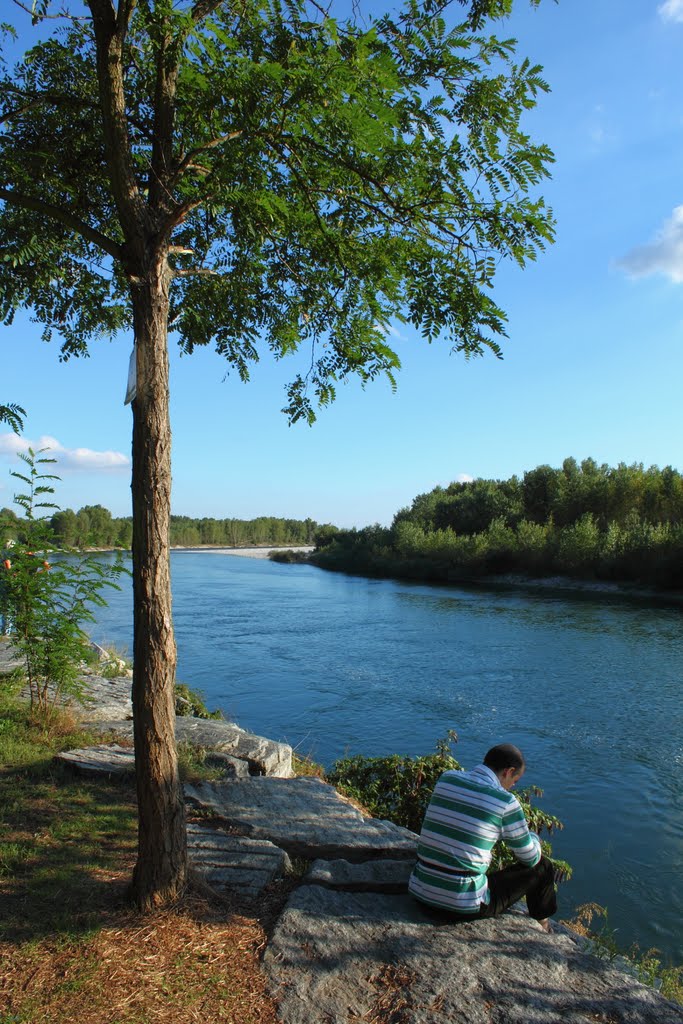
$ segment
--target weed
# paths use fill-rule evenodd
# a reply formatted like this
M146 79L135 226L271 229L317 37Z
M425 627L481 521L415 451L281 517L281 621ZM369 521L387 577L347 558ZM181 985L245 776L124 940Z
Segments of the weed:
M191 689L188 685L180 683L175 683L175 705L176 715L183 716L191 716L206 719L223 719L222 711L218 710L210 712L207 708L202 694L198 691Z
M292 767L297 777L312 777L324 779L326 774L323 766L313 760L310 755L300 756L294 751L292 757Z
M658 990L665 998L683 1005L683 965L676 966L663 963L656 948L652 948L643 952L636 943L627 950L622 949L617 940L616 930L610 923L607 908L594 903L588 903L577 907L576 918L566 923L569 928L587 940L587 949L594 955L617 965L634 976L642 983ZM597 917L601 922L599 928L593 929L593 922Z

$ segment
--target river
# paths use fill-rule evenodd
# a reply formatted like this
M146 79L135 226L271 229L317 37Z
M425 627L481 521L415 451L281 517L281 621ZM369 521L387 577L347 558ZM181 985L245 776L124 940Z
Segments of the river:
M606 905L621 946L657 947L668 959L683 963L683 715L682 711L683 637L681 610L599 597L429 586L332 574L309 566L284 565L212 552L177 551L172 554L174 617L178 648L178 679L202 691L208 703L249 730L284 741L327 765L344 754L428 753L449 728L459 733L455 755L465 768L475 765L492 744L509 740L520 746L529 762L525 781L543 788L542 806L565 822L565 829L552 839L555 852L573 863L574 878L560 888L560 917L586 901ZM92 638L132 650L132 595L129 581L110 596L108 608L98 610Z

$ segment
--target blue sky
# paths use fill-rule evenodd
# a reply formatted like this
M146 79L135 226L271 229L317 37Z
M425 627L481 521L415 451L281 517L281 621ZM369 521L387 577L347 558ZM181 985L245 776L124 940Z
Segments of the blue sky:
M241 517L280 515L348 525L387 522L417 494L467 476L503 478L544 463L558 466L567 455L615 464L620 461L683 467L681 450L683 355L683 0L563 0L558 4L546 0L535 10L521 2L498 33L519 38L518 52L543 65L552 91L529 117L528 130L555 150L553 177L542 188L557 217L557 243L523 272L507 266L498 275L495 297L510 317L503 361L450 356L446 344L429 346L404 325L394 339L403 362L396 395L385 383L340 386L335 404L321 412L316 425L289 427L281 410L292 367L263 360L245 386L208 350L181 359L172 345L173 512L192 516ZM58 347L40 342L40 328L22 315L11 328L1 327L0 402L17 401L28 410L23 441L0 430L0 507L11 504L17 444L51 445L62 480L55 498L63 508L102 503L116 515L129 515L131 411L123 405L131 336L92 346L90 359L58 363Z

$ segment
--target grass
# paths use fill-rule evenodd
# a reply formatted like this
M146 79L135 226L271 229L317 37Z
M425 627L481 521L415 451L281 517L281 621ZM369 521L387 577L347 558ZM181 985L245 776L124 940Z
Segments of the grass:
M0 901L4 910L0 919L0 1024L180 1024L209 1021L236 1024L275 1024L277 1018L259 967L259 956L267 941L261 921L276 914L277 892L257 907L242 907L191 892L169 909L142 917L129 905L128 886L136 856L136 801L131 777L82 779L52 760L56 751L93 742L98 738L81 730L69 716L56 711L48 720L30 716L27 705L18 703L6 680L0 679Z

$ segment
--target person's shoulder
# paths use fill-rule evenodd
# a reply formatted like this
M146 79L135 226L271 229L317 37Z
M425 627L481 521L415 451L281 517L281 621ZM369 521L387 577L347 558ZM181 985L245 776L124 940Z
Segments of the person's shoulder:
M490 778L486 769L482 773L479 769L484 766L478 766L469 770L449 769L440 776L437 786L452 787L493 796L507 796L504 790L496 786Z

